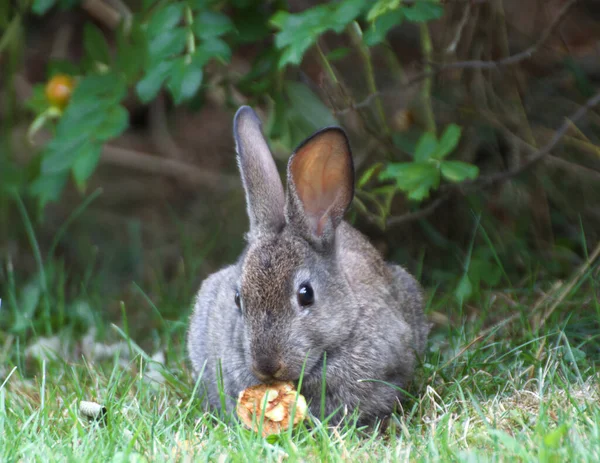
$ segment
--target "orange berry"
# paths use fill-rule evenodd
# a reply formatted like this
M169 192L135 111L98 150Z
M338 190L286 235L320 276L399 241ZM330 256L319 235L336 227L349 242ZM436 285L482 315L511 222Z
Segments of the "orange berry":
M45 89L46 97L52 105L63 109L69 102L75 83L74 79L67 75L54 75L47 84Z

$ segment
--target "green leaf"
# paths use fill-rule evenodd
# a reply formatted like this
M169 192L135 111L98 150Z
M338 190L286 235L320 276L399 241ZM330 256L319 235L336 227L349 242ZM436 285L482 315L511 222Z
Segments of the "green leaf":
M281 30L283 30L289 18L292 14L286 11L282 10L279 10L281 11L277 11L269 20L269 23L273 26Z
M449 124L446 128L439 141L436 153L435 154L435 158L440 160L444 158L453 151L456 147L461 137L462 128L455 124Z
M65 140L77 135L85 134L91 137L93 133L105 118L105 112L116 104L113 100L99 97L95 100L83 99L75 100L68 106L59 123L56 129L56 139L61 140Z
M398 26L403 22L404 16L402 8L388 12L378 17L365 33L363 37L364 42L369 46L373 46L384 41L388 32L394 27Z
M386 167L379 175L379 180L394 180L398 188L403 191L408 192L409 198L419 201L427 197L431 189L439 187L440 175L439 171L435 165L430 163L421 163L413 162L411 163L389 163Z
M280 57L278 64L279 69L283 69L287 64L297 65L301 62L304 54L308 48L312 46L315 42L314 37L306 37L299 40L293 44L285 48Z
M279 63L280 70L288 64L299 64L306 50L313 45L319 36L328 30L332 29L337 32L341 32L360 12L364 6L362 0L353 0L348 2L320 5L310 8L300 13L292 14L282 11L277 12L269 22L279 30L275 37L276 48L283 50Z
M57 74L65 74L75 76L82 73L80 68L81 67L71 61L67 60L59 59L52 59L48 62L47 69L47 76L51 77Z
M232 54L231 49L227 43L216 37L205 40L197 47L196 54L197 58L195 59L197 66L201 67L212 58L216 58L226 63L230 61Z
M142 11L146 11L156 3L159 1L157 0L142 0Z
M434 134L430 132L424 132L421 136L417 144L414 156L414 160L417 162L424 162L428 160L435 153L438 146L438 143Z
M476 179L479 173L479 169L477 166L460 161L443 161L440 166L442 175L446 180L453 182L460 182L466 179Z
M59 6L61 10L65 11L73 8L78 7L81 2L81 0L58 0L58 6Z
M332 116L331 112L315 94L305 85L300 83L290 81L286 83L285 92L289 100L289 107L293 108L299 115L299 117L303 118L308 126L316 130L322 127L337 125L337 120Z
M103 122L94 130L93 134L95 140L102 142L115 138L123 133L128 126L129 120L129 113L123 106L119 105L111 108L106 112Z
M354 21L369 4L368 0L345 0L341 2L318 5L295 14L291 14L285 11L279 11L271 17L270 24L280 30L275 37L275 46L283 52L279 61L279 69L289 64L299 64L306 50L314 44L319 36L330 29L340 34L352 21Z
M32 89L32 93L30 97L26 102L26 107L32 111L37 114L41 114L45 110L49 108L50 104L46 95L45 90L45 84L35 84Z
M34 0L32 7L32 11L37 15L41 15L45 14L48 10L54 6L56 2L56 0Z
M189 99L195 95L202 82L203 74L202 68L198 67L195 63L186 64L185 58L180 58L175 63L171 72L171 76L168 83L168 87L176 104L179 104L183 101Z
M97 26L90 22L87 22L84 27L84 35L83 39L84 47L87 53L92 60L100 63L109 64L111 61L110 50L103 34Z
M253 62L251 70L237 82L238 88L244 93L248 93L256 95L272 90L276 78L277 64L279 57L279 51L273 47L269 47L257 55Z
M342 47L333 50L326 55L327 59L331 62L336 61L342 59L347 56L350 51L351 51L350 48L346 47Z
M278 92L273 96L274 104L272 110L265 126L268 137L274 140L278 140L284 137L285 133L289 131L289 123L285 116L287 105L284 96L282 92Z
M408 130L401 132L397 132L393 133L392 138L393 144L398 148L407 153L409 153L414 156L416 150L416 146L419 140L422 135L422 131L411 126Z
M374 163L372 166L363 173L357 183L358 188L362 188L371 178L376 171L378 169L382 167L382 163Z
M333 5L335 9L330 16L330 27L338 34L344 31L344 29L362 13L371 2L364 0L345 0Z
M89 138L89 134L76 132L68 138L56 137L50 141L44 150L42 156L41 172L44 174L57 174L69 170L72 166L78 156L79 151Z
M320 5L296 14L292 14L281 11L277 13L271 18L270 23L280 30L275 37L275 43L277 48L281 49L294 44L300 40L304 40L309 37L314 41L322 33L327 30L332 11L328 5Z
M400 0L378 0L373 6L370 10L367 15L367 20L371 22L375 21L376 19L389 11L397 10L400 6Z
M152 63L156 63L169 57L180 54L184 50L186 43L186 31L180 27L163 33L155 37L150 41L148 49L149 55Z
M78 157L74 163L72 169L73 177L77 186L81 190L85 190L86 182L95 170L100 158L102 145L95 143L90 143L85 145L85 149L81 150Z
M31 183L29 187L29 192L32 196L37 197L40 207L42 207L47 203L53 201L57 201L63 189L68 177L67 171L62 173L54 174L42 174Z
M459 304L463 304L465 302L470 298L473 293L473 288L470 280L468 275L464 274L456 288L454 293L457 300L458 300Z
M436 1L428 0L420 0L415 2L410 6L403 7L403 11L406 19L412 22L426 22L439 19L443 16L444 10L443 6Z
M125 77L126 80L132 84L137 81L139 73L144 62L147 41L145 36L139 25L135 22L130 26L129 30L125 30L125 21L119 27L116 32L117 50L114 62L114 69Z
M120 102L126 95L127 89L124 82L119 76L114 73L106 74L95 74L87 76L78 83L74 91L69 107L72 105L85 102L88 104L96 102L100 99L105 100L109 100L115 102Z
M146 103L152 100L157 94L172 68L174 62L168 61L163 61L153 68L149 70L142 80L136 85L136 91L142 102Z
M259 9L251 7L249 8L237 11L234 20L234 27L237 32L236 38L238 43L256 43L270 36L271 32L263 12Z
M128 112L119 104L126 90L124 81L115 74L89 75L81 80L75 90L71 100L57 126L55 136L46 146L42 153L40 169L41 175L32 185L31 193L38 197L42 207L46 202L57 200L71 169L79 187L83 188L85 179L90 175L97 162L101 146L99 142L119 135L127 126Z
M435 176L428 177L417 187L409 192L408 195L409 199L420 202L428 197L432 188L436 188L439 184L439 173L437 170Z
M147 37L152 38L156 37L174 29L182 20L183 17L184 3L172 3L152 13L152 14L146 28Z
M193 28L195 36L200 39L204 39L223 36L223 35L234 30L233 22L225 15L220 13L208 11L203 11L195 18Z

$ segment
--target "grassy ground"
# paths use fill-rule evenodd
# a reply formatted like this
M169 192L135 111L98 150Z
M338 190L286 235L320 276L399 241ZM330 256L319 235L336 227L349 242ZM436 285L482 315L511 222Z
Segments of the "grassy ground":
M41 265L43 278L22 282L7 268L2 282L3 306L0 320L10 325L8 330L0 330L0 461L339 461L600 461L600 382L596 367L600 354L599 268L588 264L563 283L530 282L514 288L482 293L471 305L457 306L452 297L431 292L428 312L436 322L428 349L402 414L395 418L386 434L368 433L354 426L351 420L336 429L314 421L278 438L262 439L230 418L203 413L194 395L185 356L186 315L181 310L191 298L191 279L178 286L158 285L149 296L139 291L139 307L122 304L118 328L97 315L107 303L94 289L93 276L83 275L76 294L65 289L73 286L60 266ZM80 411L80 401L96 401L107 408L104 421L89 421ZM59 353L52 356L44 346Z

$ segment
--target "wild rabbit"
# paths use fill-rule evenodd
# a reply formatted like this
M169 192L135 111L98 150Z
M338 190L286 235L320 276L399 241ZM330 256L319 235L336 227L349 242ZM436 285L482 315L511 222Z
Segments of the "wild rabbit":
M429 329L423 310L421 290L414 278L399 266L386 263L367 239L342 219L352 200L354 192L354 171L349 142L343 130L336 127L324 128L305 140L290 157L287 169L287 190L286 194L256 114L250 107L244 106L235 113L234 124L237 158L245 191L250 228L246 236L247 246L237 262L211 275L203 282L197 295L188 334L188 349L195 377L201 376L201 384L209 404L232 410L239 392L252 385L273 381L297 381L303 371L302 390L312 414L320 417L323 372L325 376L325 417L334 413L334 420L358 408L360 422L368 424L391 413L404 388L413 375L417 355L423 352ZM222 403L219 386L226 396Z

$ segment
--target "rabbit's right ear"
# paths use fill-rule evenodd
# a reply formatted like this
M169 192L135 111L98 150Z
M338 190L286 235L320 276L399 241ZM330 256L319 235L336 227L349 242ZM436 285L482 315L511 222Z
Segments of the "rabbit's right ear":
M344 131L338 127L330 127L319 131L302 143L292 155L288 163L288 194L286 206L286 218L288 223L292 224L295 230L318 248L325 249L333 243L335 232L352 200L354 192L354 171L349 141Z
M264 233L277 232L284 226L284 192L282 183L273 158L266 141L261 130L261 123L255 112L249 106L241 106L234 117L234 136L236 144L237 159L246 195L247 211L250 223L249 239L251 240Z

